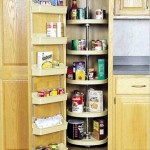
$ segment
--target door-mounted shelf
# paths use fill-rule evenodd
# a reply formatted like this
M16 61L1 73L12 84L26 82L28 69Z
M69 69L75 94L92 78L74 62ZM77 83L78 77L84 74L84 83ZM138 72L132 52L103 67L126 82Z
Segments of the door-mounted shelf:
M63 65L65 64L60 63L59 68L54 68L42 69L38 69L35 64L34 66L33 64L32 69L32 76L44 76L53 75L57 75L66 74L67 72L67 66Z
M67 50L67 54L70 55L104 55L108 54L108 50L87 50L89 51L85 50Z
M39 93L35 92L33 93L32 94L32 104L39 105L47 104L59 102L68 100L67 99L67 94L63 94L55 96L43 97L38 97L37 94Z
M52 45L67 44L67 37L49 37L45 34L36 33L35 35L35 32L32 36L32 44L35 45L50 45L51 44Z

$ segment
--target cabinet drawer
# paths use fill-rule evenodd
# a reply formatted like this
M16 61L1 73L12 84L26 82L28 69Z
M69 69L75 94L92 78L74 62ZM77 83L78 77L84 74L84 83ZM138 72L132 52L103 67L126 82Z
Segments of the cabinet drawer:
M150 94L150 78L117 78L116 81L116 94Z

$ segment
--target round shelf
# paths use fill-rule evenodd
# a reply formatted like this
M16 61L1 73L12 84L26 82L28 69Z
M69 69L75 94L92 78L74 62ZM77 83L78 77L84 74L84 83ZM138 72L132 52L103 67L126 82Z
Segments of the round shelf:
M67 137L67 142L75 145L86 146L94 146L103 144L107 143L107 138L103 140L96 140L95 138L91 137L91 139L75 140L73 140Z
M87 50L89 51L83 50L67 50L67 54L72 55L104 55L108 54L108 50Z
M67 111L67 115L69 116L81 118L89 118L102 117L107 115L108 114L108 110L106 109L102 112L86 112L78 113L72 112L68 110Z
M106 84L108 81L108 79L100 80L75 80L67 79L67 83L71 84L82 85L93 85Z
M67 20L67 24L73 24L71 25L80 24L108 24L108 20L106 19L83 19L81 20Z

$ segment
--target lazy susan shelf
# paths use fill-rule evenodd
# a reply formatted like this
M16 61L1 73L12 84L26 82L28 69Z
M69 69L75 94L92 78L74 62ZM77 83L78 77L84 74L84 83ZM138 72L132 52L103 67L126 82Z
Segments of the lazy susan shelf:
M86 112L78 113L72 112L68 110L67 111L67 115L69 116L81 118L87 118L88 117L89 118L102 117L107 115L108 114L108 110L106 109L102 112Z
M67 54L72 55L104 55L108 54L108 50L87 50L89 51L83 50L67 50Z
M108 81L108 79L102 80L75 80L67 79L67 83L71 84L82 85L93 85L106 84Z
M43 135L52 133L57 132L64 130L68 129L67 128L67 122L64 122L64 124L55 126L53 127L44 128L40 129L42 128L37 128L36 124L34 122L32 126L33 131L32 131L34 135Z
M91 137L91 139L75 140L73 140L67 137L67 142L68 142L75 145L86 146L94 146L103 144L107 143L107 138L103 140L96 140L95 138Z
M50 6L42 5L34 3L32 3L31 8L31 12L34 13L45 13L60 14L66 14L67 12L67 7L65 6Z
M53 44L51 45L62 44L67 44L67 37L49 37L45 34L33 34L32 37L32 44L35 45L46 45Z
M106 19L84 19L80 20L67 20L67 24L73 24L71 25L80 24L107 24L108 22L108 20Z
M53 103L64 101L68 100L67 99L67 94L63 94L55 96L43 97L38 97L37 94L39 93L35 92L33 93L32 94L32 104L36 104L39 105Z
M63 64L61 63L59 68L55 68L43 69L39 69L35 66L37 65L33 65L32 70L32 76L44 76L53 75L57 75L66 74L67 72L67 67Z

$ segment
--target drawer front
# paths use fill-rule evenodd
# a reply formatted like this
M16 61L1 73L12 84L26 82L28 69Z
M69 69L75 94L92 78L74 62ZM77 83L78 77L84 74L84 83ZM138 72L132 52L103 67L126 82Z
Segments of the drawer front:
M116 81L116 94L150 94L150 78L117 78Z

